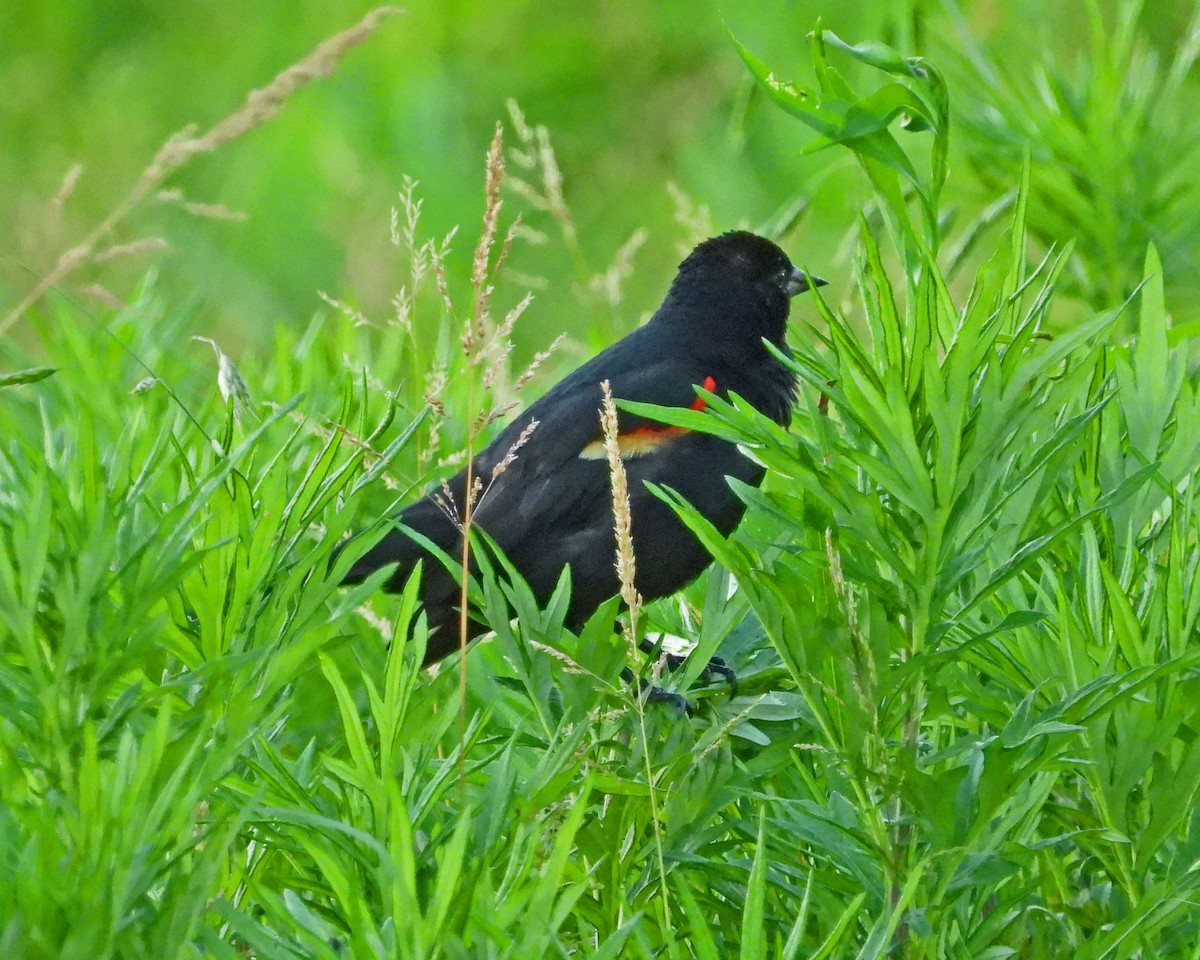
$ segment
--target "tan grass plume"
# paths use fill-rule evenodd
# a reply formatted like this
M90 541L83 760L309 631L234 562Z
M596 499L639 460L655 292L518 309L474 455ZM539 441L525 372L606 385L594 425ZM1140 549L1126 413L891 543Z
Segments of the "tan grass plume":
M311 53L279 74L263 88L251 91L243 105L202 134L194 123L173 134L164 142L124 199L76 245L66 250L26 296L0 320L0 333L5 332L50 290L60 285L80 268L95 262L97 249L106 243L112 249L112 235L129 214L157 191L168 177L200 154L210 152L272 119L295 92L313 80L330 74L345 53L368 38L385 18L401 12L396 6L383 6L370 11L354 26L325 40ZM51 206L61 206L69 196L82 171L78 166L71 168Z

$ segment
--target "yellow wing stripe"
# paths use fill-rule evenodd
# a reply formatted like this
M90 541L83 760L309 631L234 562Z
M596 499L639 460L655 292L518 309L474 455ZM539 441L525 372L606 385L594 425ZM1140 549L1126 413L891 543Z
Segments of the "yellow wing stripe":
M618 436L618 449L622 459L632 459L653 453L672 440L688 432L685 428L669 427L655 430L643 428ZM607 456L603 438L599 438L585 446L578 456L583 459L604 460Z
M642 426L618 436L618 449L622 459L631 459L647 455L656 451L665 444L689 431L684 428L672 426L657 427ZM578 456L582 459L603 460L607 457L603 438L599 438L586 445ZM707 405L703 397L697 397L690 406L690 410L703 411ZM702 387L710 393L715 392L716 384L714 377L706 376Z

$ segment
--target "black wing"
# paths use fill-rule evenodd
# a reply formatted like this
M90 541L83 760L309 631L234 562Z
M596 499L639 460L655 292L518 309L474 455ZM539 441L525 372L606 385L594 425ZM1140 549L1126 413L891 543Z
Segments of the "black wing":
M520 571L540 600L550 595L565 565L573 568L572 620L585 616L601 601L616 592L613 558L613 524L607 461L588 451L602 435L600 416L602 400L601 382L608 379L614 397L686 408L696 400L695 385L703 385L708 372L678 351L669 352L645 326L576 370L518 416L473 462L472 473L482 491L474 517ZM444 634L454 636L459 590L451 574L401 527L390 532L356 564L346 579L355 583L387 563L398 563L387 589L401 589L419 559L425 559L420 594L432 626L451 626ZM396 520L455 558L461 550L461 531L452 516L460 516L465 498L466 470L448 480L449 494L437 489L402 511ZM677 478L659 475L652 453L630 463L630 491L635 517L670 512L641 485L639 475L678 486ZM652 424L645 419L619 410L619 429L622 433ZM718 448L708 462L738 455L732 446L704 437ZM428 660L444 655L440 637L432 637ZM693 577L708 559L700 557L690 563ZM519 446L517 441L534 420L538 423Z
M607 497L609 482L607 462L594 452L602 434L600 415L602 400L601 382L608 379L614 398L688 408L696 399L695 386L704 384L705 374L701 369L690 370L675 357L627 367L606 351L564 380L525 411L477 458L476 470L485 491L477 518L506 550L513 537L504 535L508 529L518 530L522 524L540 529L581 512L590 515L594 499ZM644 418L618 410L619 431L623 434L653 424ZM537 425L522 446L514 449L522 432L536 419ZM511 451L513 458L499 473L492 474Z

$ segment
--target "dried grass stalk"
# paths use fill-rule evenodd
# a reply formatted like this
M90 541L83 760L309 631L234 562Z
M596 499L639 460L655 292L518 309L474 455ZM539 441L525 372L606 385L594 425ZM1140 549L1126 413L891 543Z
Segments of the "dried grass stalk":
M532 378L538 369L558 348L566 338L566 334L559 334L545 350L538 351L530 363L517 379L514 385L514 391L520 391Z
M601 382L602 395L601 420L610 476L616 538L616 567L620 583L620 592L629 612L625 635L630 647L631 659L636 659L638 652L637 625L642 599L635 585L636 564L632 537L631 510L627 475L620 454L618 436L618 416L609 381ZM669 926L670 922L670 899L666 880L660 807L647 733L643 697L638 695L636 702L639 726L643 745L643 761L651 808L663 909Z
M595 275L588 280L589 288L595 296L608 306L613 307L619 306L622 300L624 283L634 272L633 260L637 252L649 238L646 230L638 228L617 251L611 264L604 272Z
M541 422L536 419L532 419L527 426L523 429L505 455L493 468L491 481L499 477L517 458L519 450L526 445Z
M168 242L160 237L147 237L129 243L112 246L95 254L93 258L93 263L102 263L116 259L164 250L169 248Z
M50 203L53 213L58 214L71 196L84 171L84 165L75 162L68 170L58 190Z
M564 197L562 174L546 128L542 126L531 126L515 101L509 100L507 104L513 128L520 146L510 152L510 156L519 168L540 181L538 187L523 177L509 177L508 188L535 208L548 213L557 221L564 240L572 250L578 250L578 235Z
M496 238L499 214L502 205L500 190L504 175L503 144L503 126L498 122L487 155L483 229L474 254L472 272L472 286L474 293L474 303L471 317L463 336L463 347L467 356L478 360L477 348L485 339L490 310L490 299L494 288L488 281L491 254Z
M629 610L630 619L629 638L636 648L636 619L643 601L635 586L636 565L631 526L631 512L627 476L620 453L618 435L618 416L608 380L601 383L603 398L601 412L601 422L610 475L616 540L616 568L621 587L621 596Z
M101 284L95 283L81 287L78 292L84 296L96 301L113 310L122 310L128 306L126 302Z
M245 222L249 220L249 215L243 211L233 209L222 204L210 204L191 201L184 201L181 208L190 215L202 218L232 222Z
M81 266L94 261L97 247L108 241L117 226L148 197L153 195L169 176L200 154L210 152L272 119L282 108L288 98L312 80L329 75L346 52L368 38L385 18L401 11L397 7L385 6L371 11L354 26L325 40L311 54L284 70L262 89L251 91L244 105L202 134L197 134L198 126L190 125L170 136L157 152L126 197L76 245L68 249L34 287L0 322L0 333L5 332L51 289L58 286ZM65 198L77 177L72 170L58 194Z

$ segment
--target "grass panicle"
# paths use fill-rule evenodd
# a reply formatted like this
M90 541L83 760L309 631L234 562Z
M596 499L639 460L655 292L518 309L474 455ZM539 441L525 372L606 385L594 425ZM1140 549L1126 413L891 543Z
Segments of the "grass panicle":
M615 565L627 618L625 632L631 662L636 664L639 653L639 618L643 600L636 586L636 559L632 535L632 515L627 475L620 451L618 413L608 380L601 382L602 401L600 420L610 479L615 539ZM666 927L671 927L671 909L663 847L660 807L650 753L647 749L643 753L654 834L661 898L661 908ZM635 692L635 700L642 743L648 742L645 712L645 697Z
M124 198L76 244L63 252L56 262L0 321L0 334L4 333L47 293L61 286L71 277L90 264L102 263L115 247L111 242L118 228L174 174L200 155L212 152L270 121L299 89L316 79L329 75L348 51L366 40L388 16L398 13L400 8L385 6L370 11L354 26L325 40L309 55L284 70L263 88L251 91L245 103L202 134L194 124L176 132L165 141ZM52 207L62 207L83 170L77 165L72 167L52 202ZM143 251L154 246L154 238L144 238L120 244L128 249L132 245ZM118 304L124 305L120 298L111 297Z

